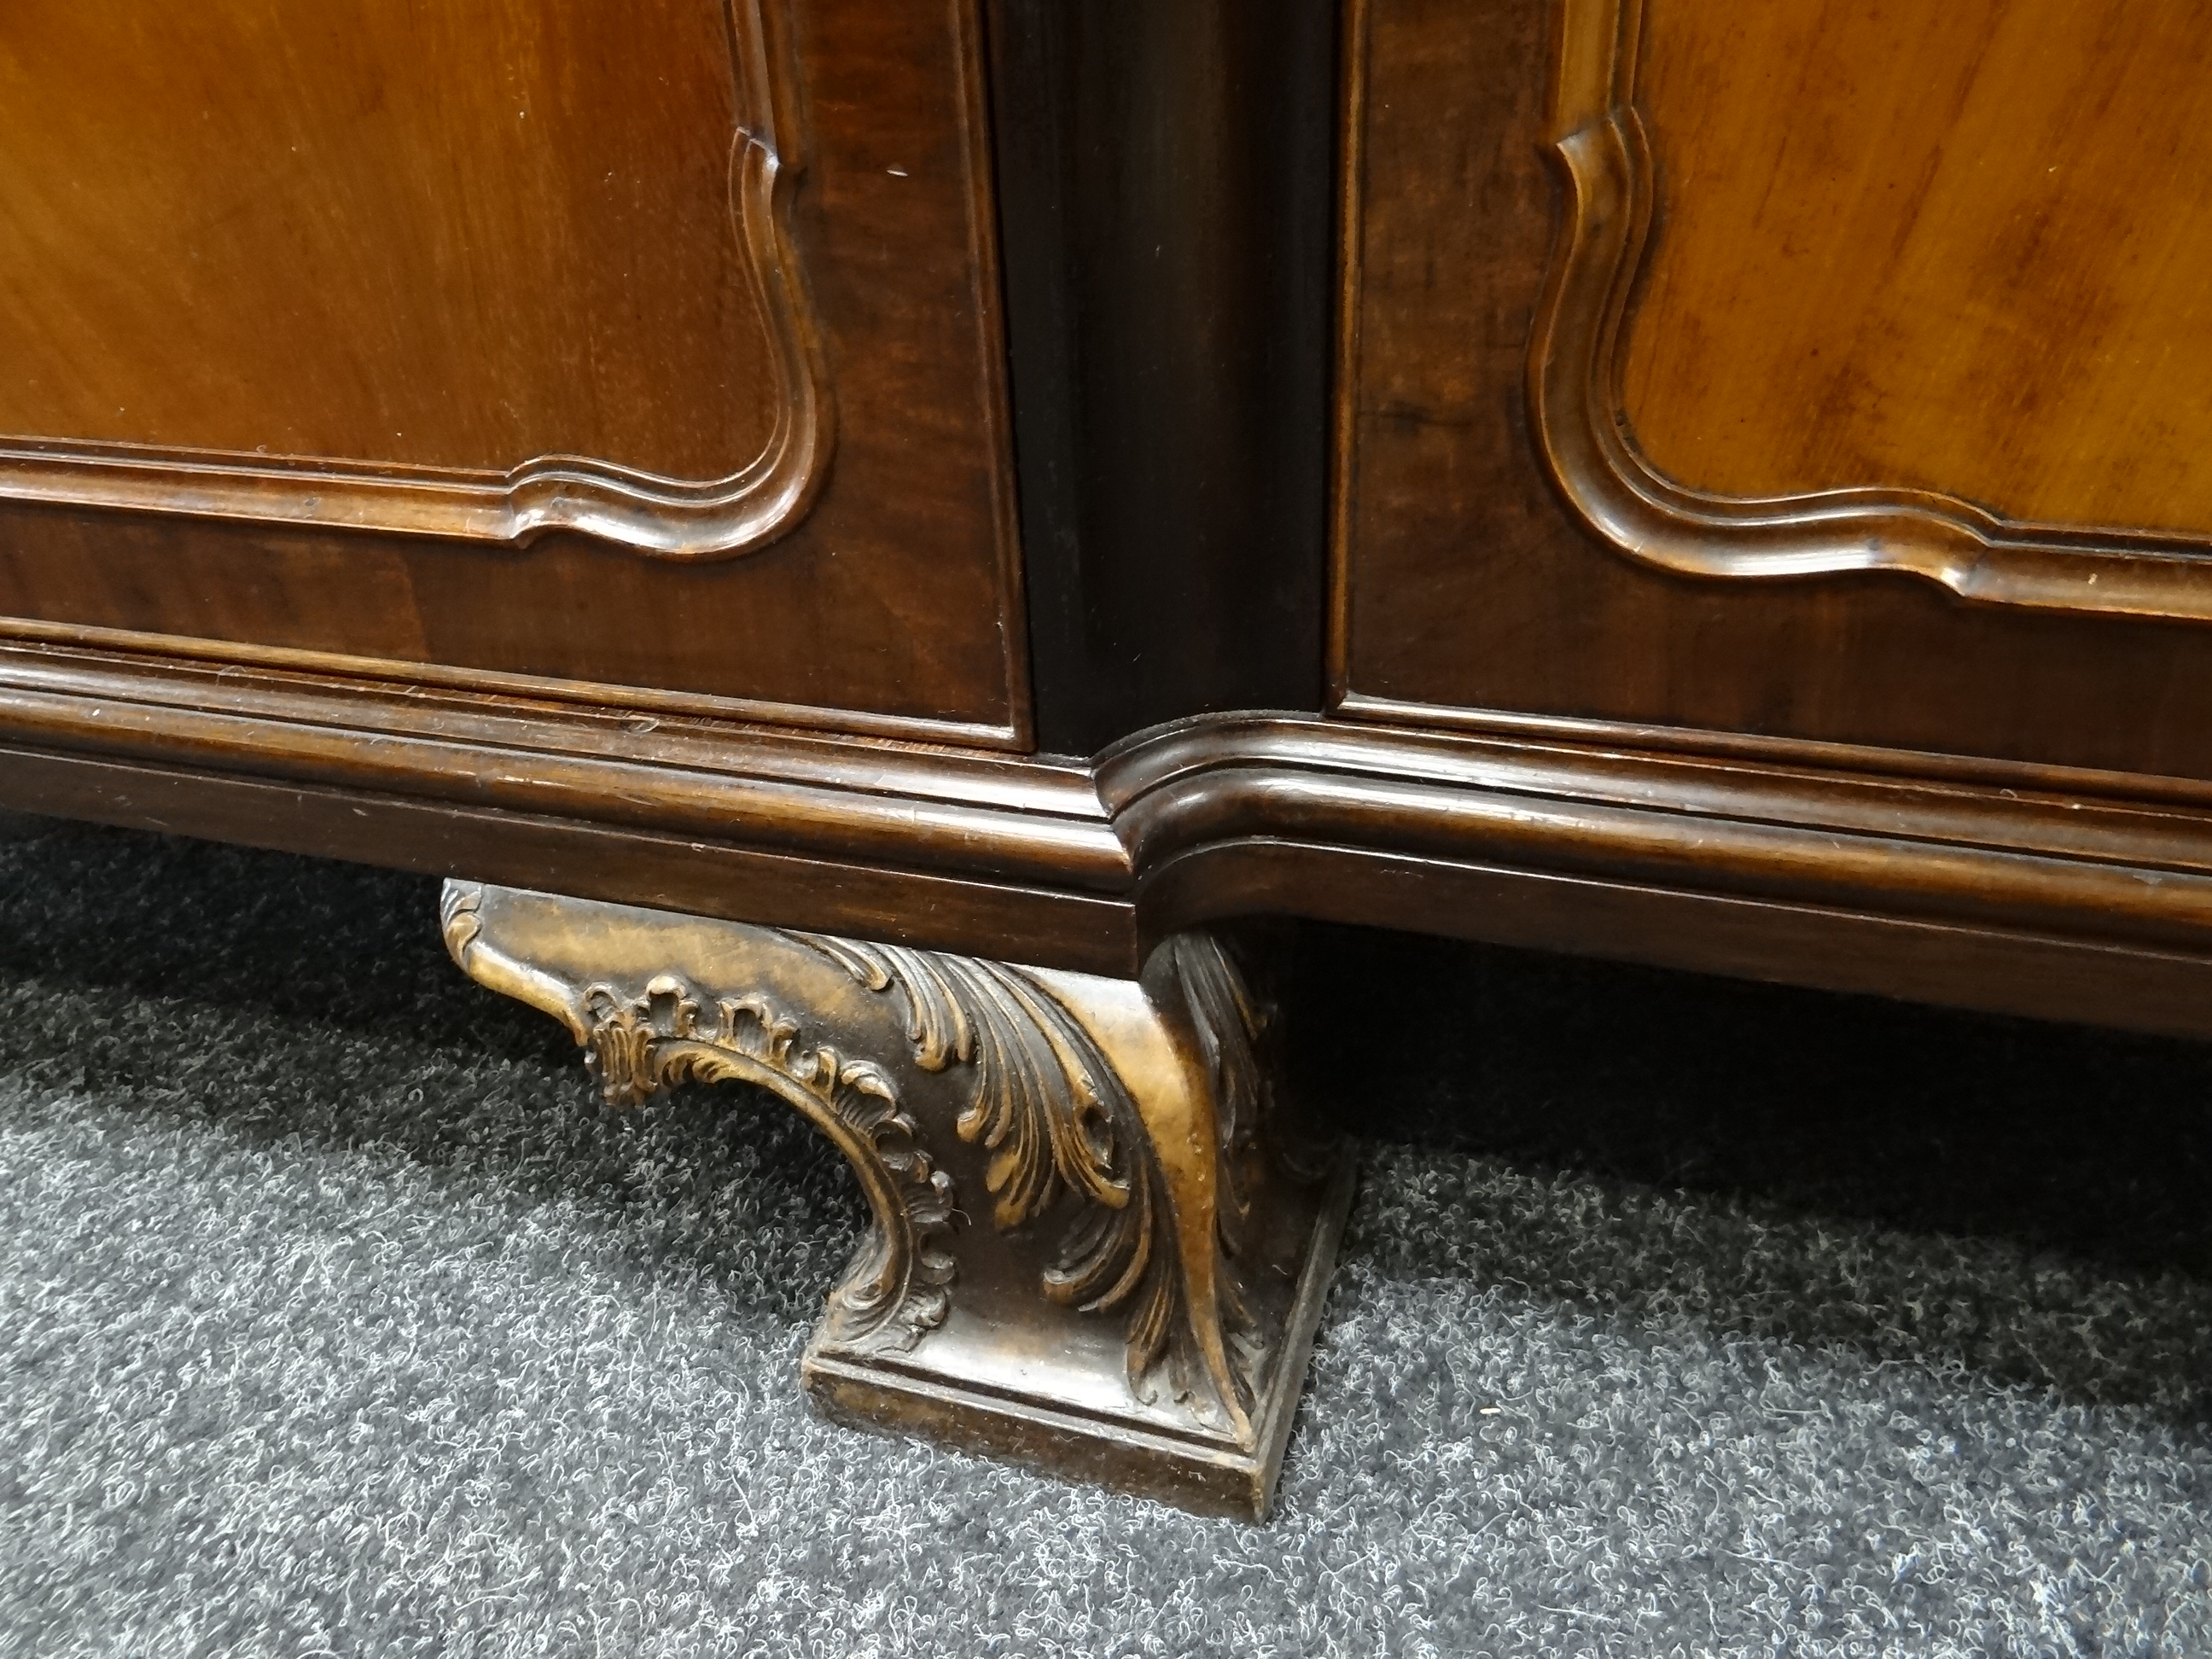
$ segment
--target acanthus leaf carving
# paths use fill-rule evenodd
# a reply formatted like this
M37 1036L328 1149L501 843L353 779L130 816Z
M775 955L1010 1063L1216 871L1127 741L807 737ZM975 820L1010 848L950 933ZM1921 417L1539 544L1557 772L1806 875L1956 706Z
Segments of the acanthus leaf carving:
M1214 1274L1215 1305L1193 1313L1162 1175L1133 1099L1091 1036L1047 989L1016 967L890 945L794 933L872 992L900 995L918 1065L937 1073L957 1065L974 1068L974 1089L956 1127L963 1138L986 1149L994 1225L1004 1231L1042 1222L1064 1194L1074 1198L1074 1213L1041 1281L1048 1298L1087 1312L1123 1312L1128 1382L1140 1398L1152 1398L1163 1377L1175 1397L1242 1425L1256 1392L1258 1356L1241 1348L1233 1365L1201 1333L1246 1322L1232 1273Z
M1243 1187L1242 1166L1255 1139L1267 1090L1256 1046L1264 1016L1239 970L1218 940L1203 933L1178 934L1164 945L1208 1073L1217 1114L1217 1141L1222 1153L1220 1223L1224 1247L1234 1255L1241 1247L1241 1230L1251 1210Z
M909 1432L1195 1500L1241 1515L1261 1514L1279 1462L1351 1184L1342 1166L1321 1182L1275 1181L1274 1114L1254 1043L1268 1016L1218 941L1196 936L1158 951L1135 980L1028 967L453 881L443 902L447 946L471 978L566 1022L613 1105L636 1105L681 1080L745 1082L780 1094L837 1144L861 1183L875 1221L799 1363L808 1395L833 1419ZM1234 1220L1222 1217L1222 1160L1233 1151L1254 1180ZM989 1187L992 1203L975 1217L955 1207L955 1188Z

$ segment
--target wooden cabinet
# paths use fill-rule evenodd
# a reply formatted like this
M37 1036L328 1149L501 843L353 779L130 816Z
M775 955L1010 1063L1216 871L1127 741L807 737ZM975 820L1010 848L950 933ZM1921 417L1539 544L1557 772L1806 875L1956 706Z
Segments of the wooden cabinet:
M876 1222L805 1362L825 1409L1245 1513L1265 1505L1346 1190L1267 1060L1267 918L1363 921L2191 1036L2212 1025L2212 361L2203 30L2183 6L1629 0L653 0L646 4L228 0L177 11L32 0L0 25L0 803L443 873L447 940L468 971L566 1021L620 1103L690 1075L776 1091L846 1151Z

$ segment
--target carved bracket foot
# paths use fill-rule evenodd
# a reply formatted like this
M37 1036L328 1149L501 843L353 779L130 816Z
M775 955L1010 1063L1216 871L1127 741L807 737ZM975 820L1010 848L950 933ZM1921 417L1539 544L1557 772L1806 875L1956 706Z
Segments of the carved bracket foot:
M1258 1007L1231 956L1209 935L1181 935L1158 950L1140 981L1120 981L486 886L448 883L443 903L447 947L472 977L565 1021L614 1105L632 1105L682 1079L754 1083L787 1100L841 1147L862 1183L873 1224L805 1353L802 1380L818 1408L840 1421L905 1431L1213 1513L1263 1516L1289 1431L1350 1191L1350 1166L1300 1138L1271 1103Z

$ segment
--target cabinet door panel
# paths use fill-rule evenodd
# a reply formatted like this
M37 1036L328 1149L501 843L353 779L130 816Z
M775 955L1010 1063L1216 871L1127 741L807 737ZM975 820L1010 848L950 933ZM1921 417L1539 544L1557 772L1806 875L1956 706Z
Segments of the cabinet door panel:
M2180 4L2081 10L2051 0L1989 0L1965 9L1778 0L1746 10L1664 0L1368 0L1354 20L1335 647L1339 690L1352 708L1432 719L1481 708L2198 775L2212 775L2212 732L2191 715L2212 690L2212 344L2194 282L2206 228L2202 32Z
M203 640L210 648L355 659L367 670L503 685L552 680L672 695L675 706L806 705L1017 737L1024 720L993 240L974 3L916 8L872 0L653 0L634 6L493 0L425 9L400 0L225 0L184 9L34 0L0 17L0 604L15 632L96 631Z

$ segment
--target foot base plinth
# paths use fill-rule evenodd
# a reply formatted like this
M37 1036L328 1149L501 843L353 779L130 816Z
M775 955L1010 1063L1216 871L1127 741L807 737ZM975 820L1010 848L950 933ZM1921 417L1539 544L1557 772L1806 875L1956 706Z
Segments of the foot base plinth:
M1278 1339L1280 1357L1251 1416L1249 1436L1194 1431L1169 1414L1096 1398L1101 1368L1093 1355L1076 1353L1026 1361L989 1337L932 1352L926 1365L908 1356L853 1356L811 1344L801 1365L806 1392L824 1416L853 1426L908 1433L1067 1479L1104 1486L1200 1513L1254 1520L1265 1518L1302 1392L1306 1367L1352 1189L1351 1165L1340 1164L1322 1193L1297 1289Z
M564 1021L614 1105L633 1105L681 1079L747 1082L781 1097L839 1145L860 1182L872 1224L805 1351L801 1377L811 1401L834 1420L905 1433L1213 1514L1263 1516L1294 1415L1351 1189L1350 1165L1299 1132L1273 1100L1265 1055L1267 1017L1228 951L1209 934L1181 934L1157 950L1139 981L1109 979L495 887L449 882L443 905L447 947L471 976Z

